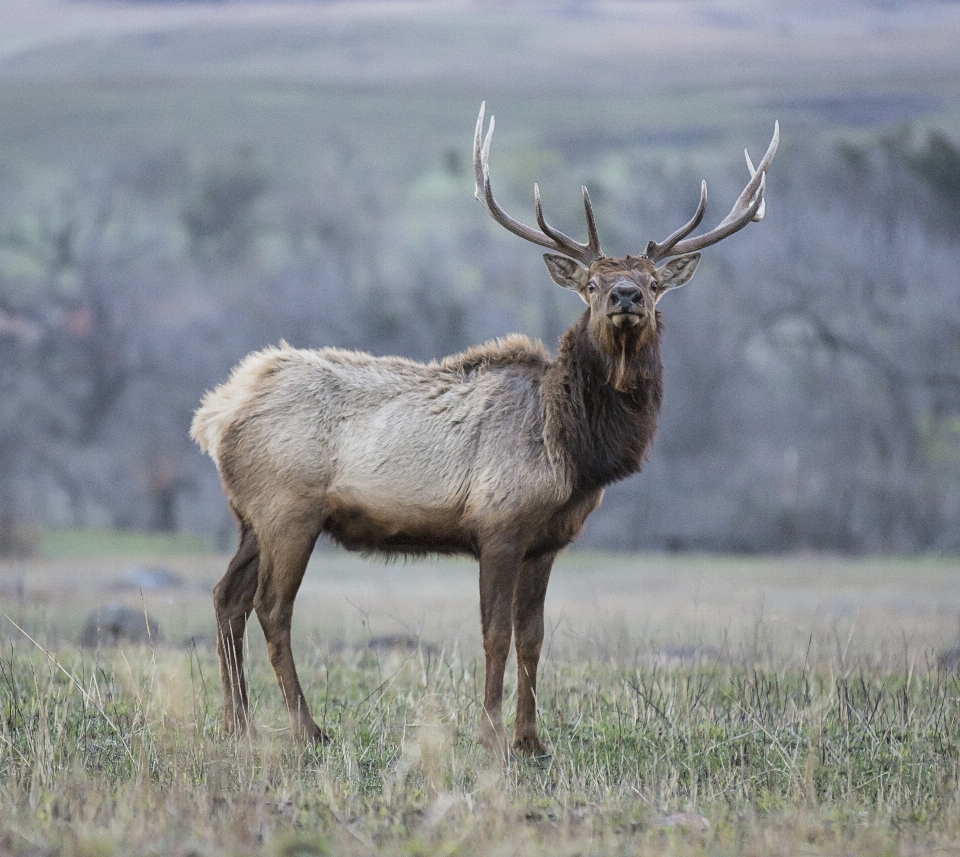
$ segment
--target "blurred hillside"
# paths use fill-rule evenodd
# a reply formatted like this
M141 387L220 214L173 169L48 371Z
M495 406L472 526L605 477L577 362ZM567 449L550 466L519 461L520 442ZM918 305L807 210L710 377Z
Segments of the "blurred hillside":
M495 226L473 199L469 146L480 101L499 118L492 163L498 196L519 219L532 220L532 183L540 182L548 217L576 236L582 232L578 185L588 184L607 253L638 252L690 217L704 176L712 192L706 222L722 218L747 177L740 150L761 154L777 117L785 139L769 179L767 219L708 252L693 284L665 301L667 390L660 435L644 474L612 488L583 540L607 548L890 551L960 550L960 3L952 2L576 2L501 6L469 2L127 3L0 0L0 552L14 550L32 526L99 526L194 531L229 542L233 531L212 465L194 450L186 434L193 407L245 352L284 339L301 346L335 345L430 359L517 329L553 345L582 305L550 282L537 251Z

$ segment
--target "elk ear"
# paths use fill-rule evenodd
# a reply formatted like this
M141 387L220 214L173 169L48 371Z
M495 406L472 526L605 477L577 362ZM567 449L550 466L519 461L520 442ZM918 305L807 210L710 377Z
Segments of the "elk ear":
M659 285L658 301L666 291L680 287L687 283L695 273L701 257L701 253L690 253L673 259L654 271Z
M551 277L561 287L577 291L586 302L582 292L587 280L588 269L582 266L579 262L564 256L553 254L544 254L544 259Z

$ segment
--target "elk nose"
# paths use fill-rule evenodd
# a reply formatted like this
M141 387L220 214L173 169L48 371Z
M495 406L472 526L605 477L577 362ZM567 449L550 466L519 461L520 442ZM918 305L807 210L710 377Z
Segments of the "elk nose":
M637 286L630 284L619 284L613 287L609 294L609 299L614 308L621 311L630 311L633 307L638 305L642 307L643 301L642 291Z

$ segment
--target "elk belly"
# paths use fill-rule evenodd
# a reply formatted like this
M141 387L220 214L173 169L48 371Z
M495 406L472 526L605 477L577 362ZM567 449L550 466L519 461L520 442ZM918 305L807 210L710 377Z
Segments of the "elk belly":
M328 497L328 504L323 520L323 532L347 549L361 552L389 554L465 553L476 554L475 539L464 527L462 516L458 510L431 506L418 506L395 502L382 498L374 502L356 495L342 492L332 492Z

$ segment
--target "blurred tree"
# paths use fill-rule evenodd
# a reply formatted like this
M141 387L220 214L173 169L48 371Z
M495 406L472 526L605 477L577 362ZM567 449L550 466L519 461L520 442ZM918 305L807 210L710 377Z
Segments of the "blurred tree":
M338 346L431 359L518 329L552 347L582 308L577 298L552 286L538 254L502 235L480 215L462 159L441 149L433 168L412 179L374 169L345 143L324 142L307 179L294 186L272 178L264 157L244 152L216 167L195 167L183 153L126 153L107 169L81 161L44 184L0 170L0 551L9 551L30 522L232 532L215 471L187 439L190 417L204 390L220 382L243 354L284 338L297 346ZM664 301L666 392L660 434L643 478L614 487L585 534L584 542L610 548L890 551L960 549L960 303L955 272L960 268L952 180L958 149L943 135L930 135L921 147L904 139L825 152L783 151L771 178L764 226L706 252L697 281ZM589 180L605 247L627 253L685 221L695 204L700 172L692 162L665 167L638 152L594 163L586 147L573 168ZM743 179L739 171L711 187L711 200L733 198Z

